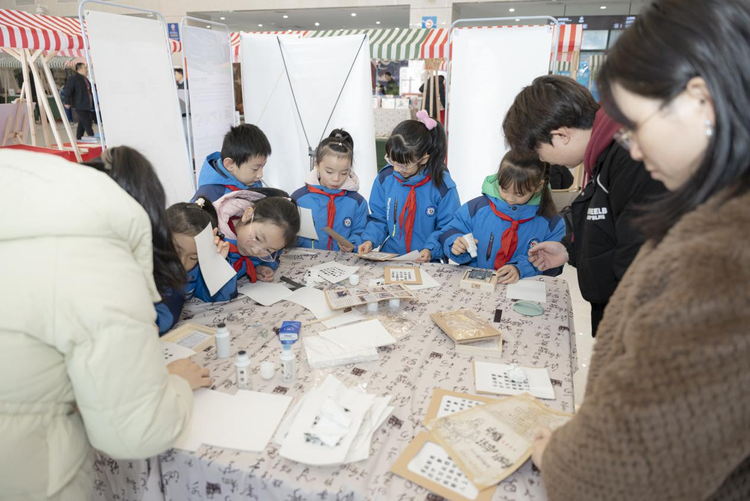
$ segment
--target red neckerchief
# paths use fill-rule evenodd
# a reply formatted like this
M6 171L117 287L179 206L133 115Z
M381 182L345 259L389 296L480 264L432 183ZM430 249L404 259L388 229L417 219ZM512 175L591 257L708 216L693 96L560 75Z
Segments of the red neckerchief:
M502 233L501 246L496 256L493 269L497 270L506 264L512 257L516 251L518 240L517 230L519 225L531 221L535 217L521 220L514 220L509 216L499 211L494 204L491 199L487 198L494 214L504 221L510 222L511 226Z
M411 244L415 215L417 206L415 189L426 184L431 181L431 177L428 174L423 180L414 185L409 185L405 184L406 181L398 177L395 179L405 187L410 188L410 191L399 217L399 225L403 230L405 226L405 241L407 253L411 251ZM404 225L404 217L406 214L406 221ZM408 216L406 213L408 209Z
M239 191L241 191L241 189L233 185L224 185L224 187L228 189L232 192Z
M308 184L307 187L309 192L312 193L327 196L329 199L327 206L327 226L332 229L333 229L334 222L336 213L335 200L336 197L344 196L347 190L343 190L335 194L331 194ZM327 247L327 250L332 250L333 242L333 238L329 235Z
M229 244L229 252L239 254L240 258L233 263L234 270L239 273L244 263L247 275L251 283L255 283L257 280L257 273L254 265L249 257L241 255L238 249L238 247L230 242L226 242ZM237 234L235 228L235 221L241 218L237 217L232 217L228 222L228 226L230 227L231 231Z

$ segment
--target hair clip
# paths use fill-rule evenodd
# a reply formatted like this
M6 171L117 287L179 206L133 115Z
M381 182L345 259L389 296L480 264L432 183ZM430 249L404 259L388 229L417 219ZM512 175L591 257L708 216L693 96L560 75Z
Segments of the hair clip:
M434 129L437 125L437 121L431 118L428 113L424 110L419 110L416 115L417 120L421 122L425 125L428 130Z
M202 209L204 208L205 203L205 199L201 197L201 198L196 199L194 203Z

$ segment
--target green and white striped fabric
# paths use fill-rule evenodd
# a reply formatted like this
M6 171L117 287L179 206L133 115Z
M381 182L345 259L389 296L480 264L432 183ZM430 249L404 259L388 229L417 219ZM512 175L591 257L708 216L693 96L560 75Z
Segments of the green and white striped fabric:
M0 53L0 68L21 68L21 62L16 59L9 54L4 53ZM50 69L70 67L70 63L74 58L70 57L56 56L49 61Z
M328 30L311 32L308 37L325 37L368 34L370 44L370 55L372 59L400 60L419 59L421 46L431 30L419 29L396 29L349 30Z

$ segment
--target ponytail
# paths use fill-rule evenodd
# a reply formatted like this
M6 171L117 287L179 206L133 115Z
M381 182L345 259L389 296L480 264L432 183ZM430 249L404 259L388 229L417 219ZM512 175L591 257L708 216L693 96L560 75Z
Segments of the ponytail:
M430 176L434 184L439 187L442 183L444 173L448 170L444 163L447 150L447 142L444 128L439 122L435 122L435 126L430 130L424 122L417 120L406 120L397 125L386 143L386 153L391 160L401 164L409 164L420 160L425 154L429 154L429 158L424 168Z
M325 156L332 155L345 158L351 163L353 163L353 154L354 142L352 136L346 131L342 129L334 129L327 138L322 140L316 149L315 154L315 162L319 164Z
M186 274L174 245L166 211L166 196L162 185L148 159L136 150L126 146L107 148L101 156L83 164L105 173L144 208L151 222L153 249L153 273L156 286L162 297L171 289L180 289L187 280Z
M178 203L171 206L167 209L167 214L171 230L173 234L183 234L194 237L204 230L209 223L213 229L218 227L218 218L217 213L211 201L203 197L199 197L192 203Z

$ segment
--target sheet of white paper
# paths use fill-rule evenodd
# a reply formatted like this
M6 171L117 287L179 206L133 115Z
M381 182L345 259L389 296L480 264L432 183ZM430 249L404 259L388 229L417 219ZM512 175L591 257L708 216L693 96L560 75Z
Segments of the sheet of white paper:
M320 290L310 287L304 287L296 290L285 299L289 301L304 307L309 310L319 319L329 317L335 315L335 312L329 308L328 304L325 298L325 294Z
M218 292L224 285L236 275L236 272L230 264L217 252L214 243L214 235L210 222L205 229L195 236L196 247L199 261L200 271L212 296Z
M279 453L281 457L306 464L315 465L325 465L340 464L344 461L354 439L360 428L366 412L372 405L376 395L364 394L356 390L348 389L344 393L335 396L336 402L349 410L352 414L352 423L346 436L333 447L322 445L314 441L309 441L305 435L320 414L323 403L328 397L318 390L312 390L305 401L281 446Z
M474 366L475 388L478 393L486 393L506 395L519 395L523 393L529 393L537 398L546 399L555 399L555 393L547 369L543 368L520 367L527 376L527 381L523 383L513 382L505 373L510 369L510 365L475 361Z
M195 354L195 351L175 343L162 341L161 343L164 356L164 361L165 365L180 359L187 358Z
M318 240L318 237L313 218L312 212L309 208L303 207L298 207L300 218L300 229L298 233L298 236L315 240Z
M379 320L376 319L321 332L319 336L333 342L340 346L353 351L369 348L376 348L392 344L396 342L392 335L386 330Z
M466 498L472 500L478 497L479 491L463 473L449 455L446 450L436 443L428 441L406 466L408 470Z
M249 297L258 303L264 306L270 306L279 301L289 298L293 293L290 289L278 283L268 283L259 281L255 283L247 283L238 288L238 292Z
M281 424L280 424L274 437L274 441L279 445L281 445L289 430L293 422L303 405L305 400L310 393L308 392L301 397L294 406L290 412L288 412ZM321 385L317 389L326 395L333 395L338 391L345 391L346 387L334 376L329 374Z
M329 329L366 319L363 315L357 311L352 311L338 316L326 321L323 321L322 324Z
M270 439L292 400L291 397L240 390L235 396L207 389L200 389L194 393L192 417L187 427L176 441L174 447L194 452L203 444L232 449L260 452L264 449ZM263 413L257 410L263 408Z
M344 463L350 463L364 460L369 458L372 439L375 432L392 412L396 408L387 406L391 399L391 396L376 397L375 401L366 414L359 431L355 437L344 461Z
M543 303L547 301L546 296L546 284L545 282L532 279L523 279L516 283L508 285L506 294L508 299L514 299L534 301Z
M435 287L439 287L441 284L423 270L420 270L420 273L422 281L422 285L406 285L410 290L415 291Z
M420 251L415 250L403 255L393 258L392 261L414 261L419 258L420 254Z
M332 262L323 263L310 268L318 270L318 276L327 280L332 283L337 283L347 279L359 269L359 266L347 266L337 262L331 261Z

